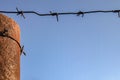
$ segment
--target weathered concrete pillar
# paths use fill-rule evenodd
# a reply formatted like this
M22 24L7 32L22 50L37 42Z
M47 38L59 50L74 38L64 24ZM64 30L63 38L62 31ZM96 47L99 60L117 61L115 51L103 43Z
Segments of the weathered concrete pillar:
M0 80L20 80L20 45L17 43L20 43L20 30L18 24L12 19L2 14L0 14Z

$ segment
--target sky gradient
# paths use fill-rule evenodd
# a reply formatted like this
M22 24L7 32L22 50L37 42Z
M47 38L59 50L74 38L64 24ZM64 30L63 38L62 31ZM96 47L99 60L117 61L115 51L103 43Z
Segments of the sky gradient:
M21 31L21 44L25 46L25 51L27 55L27 56L22 55L21 58L21 80L120 80L120 18L116 15L118 14L110 13L105 14L101 13L96 13L98 14L86 14L83 18L79 16L73 15L59 16L59 22L56 21L56 18L51 16L47 17L40 17L36 15L32 14L25 14L26 20L19 16L16 16L16 14L4 14L12 18L20 25ZM4 1L6 0L0 0L0 6L1 4L0 10L13 11L15 11L17 7L22 10L33 10L42 13L49 13L49 11L58 12L76 12L82 10L80 11L101 10L109 10L120 9L120 1L118 0L61 0L57 1L53 0L12 0Z

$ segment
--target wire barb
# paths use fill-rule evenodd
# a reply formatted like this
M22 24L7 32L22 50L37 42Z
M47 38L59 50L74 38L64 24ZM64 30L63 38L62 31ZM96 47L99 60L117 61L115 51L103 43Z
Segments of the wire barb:
M24 44L21 48L21 54L22 56L22 52L26 57L26 53L24 51Z
M119 18L120 18L120 10L113 10L114 13L117 13Z
M20 12L19 10L16 6L17 14L17 15L21 15L25 20L25 17L23 13L25 13L21 10Z
M77 16L83 15L81 16L84 17L84 12L80 11L78 13L77 11Z
M120 19L120 12L118 12L118 16Z
M52 16L56 16L57 22L59 21L58 17L58 13L53 13L51 10L50 13Z

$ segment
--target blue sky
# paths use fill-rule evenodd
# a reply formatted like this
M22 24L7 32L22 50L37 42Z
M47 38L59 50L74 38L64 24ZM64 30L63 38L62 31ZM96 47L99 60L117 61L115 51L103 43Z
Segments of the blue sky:
M120 45L120 18L118 18L117 14L111 13L107 14L100 13L96 14L87 14L82 18L83 17L78 17L74 15L59 16L59 22L57 22L55 17L50 16L48 17L40 17L36 15L32 14L25 14L26 18L25 20L21 17L14 14L4 14L12 18L20 25L21 31L21 44L25 46L25 51L27 54L27 56L21 56L21 80L120 80ZM15 11L16 7L17 7L22 10L33 10L42 13L49 13L49 11L62 12L80 11L99 10L107 10L120 9L120 1L118 0L61 0L57 1L53 0L12 0L4 1L6 0L0 0L1 1L0 6L1 4L0 10L6 10Z

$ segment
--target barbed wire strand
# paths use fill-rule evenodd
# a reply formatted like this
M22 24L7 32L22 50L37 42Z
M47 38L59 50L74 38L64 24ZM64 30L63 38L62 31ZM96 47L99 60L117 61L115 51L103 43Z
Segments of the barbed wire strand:
M24 44L22 47L20 44L17 40L7 34L8 30L6 29L3 30L5 31L0 32L0 36L9 38L15 41L18 45L20 49L20 55L23 53L26 57L26 53L24 51Z
M63 12L57 13L59 12L54 12L50 11L50 13L44 13L46 14L39 13L35 11L24 11L20 10L17 8L16 7L16 11L0 11L0 13L7 13L20 15L25 19L24 13L25 14L35 14L39 16L56 16L57 21L59 21L59 15L75 15L80 16L80 14L83 18L85 14L98 13L117 13L119 18L120 16L120 10L102 10L90 11L82 12L84 11L72 12Z

